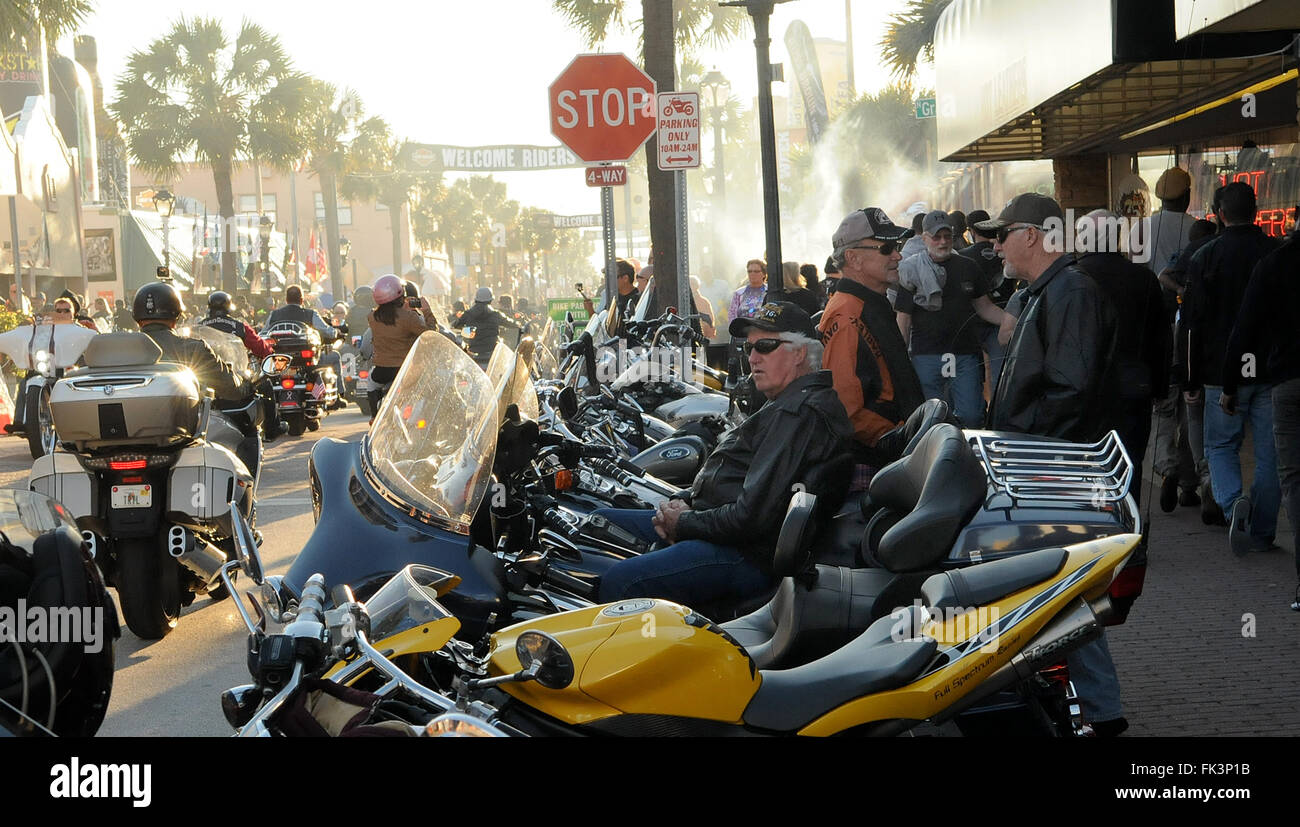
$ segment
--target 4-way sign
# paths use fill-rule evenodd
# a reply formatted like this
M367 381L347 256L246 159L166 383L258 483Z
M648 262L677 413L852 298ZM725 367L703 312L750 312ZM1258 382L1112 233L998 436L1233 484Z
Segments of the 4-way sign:
M656 118L657 164L659 169L664 171L697 168L701 165L699 92L666 92L656 95Z

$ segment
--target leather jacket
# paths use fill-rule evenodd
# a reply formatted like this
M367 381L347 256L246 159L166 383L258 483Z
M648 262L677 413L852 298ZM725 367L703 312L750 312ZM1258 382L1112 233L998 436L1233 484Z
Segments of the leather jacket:
M278 308L271 313L263 325L264 332L278 322L295 322L315 328L321 334L322 342L326 343L334 341L341 335L339 330L328 323L315 311L300 305L289 304Z
M485 302L477 302L458 319L450 324L452 328L459 329L467 325L475 327L474 337L468 341L468 349L476 359L489 359L499 338L499 329L502 325L514 328L519 326Z
M694 481L689 497L692 509L679 516L676 533L677 540L700 539L736 548L764 571L770 573L776 541L791 496L797 485L806 484L812 470L846 453L854 431L834 389L830 371L823 370L797 378L776 398L771 400L724 437L705 462ZM832 492L810 491L819 495Z
M1049 436L1074 441L1091 441L1099 438L1110 428L1108 414L1113 402L1112 374L1116 335L1116 314L1109 300L1090 276L1080 269L1069 255L1062 255L1026 289L1023 307L1009 346L989 417L990 429Z
M230 334L241 340L247 350L258 358L264 358L274 353L274 347L246 324L227 315L217 315L203 319L199 324Z
M199 340L177 336L167 325L157 322L144 322L139 330L154 340L162 352L160 360L185 365L191 369L202 386L212 388L218 400L239 402L248 396L248 390L230 365L218 358L207 344Z

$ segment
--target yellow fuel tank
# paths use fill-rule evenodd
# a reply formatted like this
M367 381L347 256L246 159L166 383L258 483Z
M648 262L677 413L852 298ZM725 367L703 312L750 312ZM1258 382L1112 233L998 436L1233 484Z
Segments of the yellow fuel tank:
M507 628L494 635L489 670L492 675L508 674L521 668L514 649L517 636L528 629L552 634L570 652L575 668L574 682L564 690L548 690L532 682L503 684L501 689L545 714L570 724L582 724L624 713L697 718L740 724L742 714L761 682L753 663L741 647L711 621L683 606L666 601L642 598L541 618Z

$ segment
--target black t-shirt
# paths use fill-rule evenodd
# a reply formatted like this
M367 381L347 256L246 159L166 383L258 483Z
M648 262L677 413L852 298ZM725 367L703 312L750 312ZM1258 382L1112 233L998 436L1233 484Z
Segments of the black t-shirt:
M948 353L967 355L980 353L980 319L973 307L973 300L989 293L989 281L973 260L955 254L941 265L947 273L942 293L942 307L936 311L925 310L914 305L912 292L899 288L895 306L896 311L912 314L911 353L928 355Z

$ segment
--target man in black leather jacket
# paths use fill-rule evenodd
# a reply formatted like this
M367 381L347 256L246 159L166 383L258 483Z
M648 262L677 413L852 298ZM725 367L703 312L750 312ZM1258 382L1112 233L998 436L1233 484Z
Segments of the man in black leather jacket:
M485 369L489 361L500 335L500 327L505 326L517 329L516 323L492 307L493 295L489 287L480 287L477 292L473 306L449 325L454 329L460 329L466 326L475 327L473 338L468 340L468 349L475 362Z
M327 344L334 341L347 332L346 325L341 329L329 324L315 311L302 305L303 298L301 288L297 285L290 285L286 290L285 296L286 304L272 311L264 323L262 335L278 322L294 322L314 328L321 334L322 343ZM341 359L337 352L328 347L323 347L320 362L320 366L332 369L341 389L342 373ZM341 395L335 407L343 407L347 404Z
M996 219L978 224L979 228L998 231L997 251L1004 257L1006 275L1029 281L989 414L990 429L1051 436L1074 441L1093 441L1112 428L1109 418L1112 388L1112 356L1115 347L1116 325L1114 309L1093 279L1078 267L1064 249L1064 233L1074 229L1065 227L1063 212L1056 200L1029 192L1013 199Z
M731 335L746 338L755 386L769 401L723 439L705 462L686 499L671 499L654 512L608 511L604 515L646 540L664 539L673 545L614 564L601 579L600 600L604 602L633 597L664 598L695 607L712 617L723 617L740 604L764 596L775 584L772 566L775 543L791 495L809 482L810 472L844 454L853 431L827 371L820 370L821 346L808 314L793 304L782 302L765 304L754 317L732 321Z

